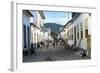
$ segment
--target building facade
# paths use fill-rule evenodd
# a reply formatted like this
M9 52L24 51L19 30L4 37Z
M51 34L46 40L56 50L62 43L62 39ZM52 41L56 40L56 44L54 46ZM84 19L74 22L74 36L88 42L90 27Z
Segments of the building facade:
M36 48L38 48L40 43L44 40L44 32L42 28L43 26L43 19L45 19L44 15L42 11L31 11L31 12L33 16L32 18L31 16L31 47Z
M30 11L26 10L23 10L22 22L23 26L23 47L26 51L28 48L31 48L31 42L30 44L31 39L30 41L30 33L31 35L30 31L31 32L30 28L31 30L30 21L30 17L34 17L33 16Z
M27 10L23 10L22 22L23 24L23 46L24 50L26 50L32 48L37 48L39 43L42 41L43 41L44 37L43 30L42 29L43 23L43 19L45 19L45 18L42 11L35 11Z
M83 49L87 50L88 55L90 55L91 47L91 14L89 13L75 13L72 17L72 18L65 26L62 31L64 31L64 35L63 35L65 40L66 38L68 40L68 44L71 45L75 44L77 46Z

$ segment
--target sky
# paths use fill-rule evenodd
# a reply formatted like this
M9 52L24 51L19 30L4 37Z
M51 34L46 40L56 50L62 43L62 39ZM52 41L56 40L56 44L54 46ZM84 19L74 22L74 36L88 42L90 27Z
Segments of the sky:
M68 22L68 18L70 21L71 17L71 13L69 12L62 12L58 11L60 12L56 11L58 12L54 11L45 11L43 12L45 17L44 23L55 23L59 24L64 25ZM69 19L68 17L69 15Z

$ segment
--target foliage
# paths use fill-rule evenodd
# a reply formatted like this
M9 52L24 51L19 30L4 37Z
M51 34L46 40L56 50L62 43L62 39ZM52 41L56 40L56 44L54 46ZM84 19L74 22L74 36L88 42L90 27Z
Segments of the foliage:
M51 37L55 40L57 40L57 35L58 37L57 32L52 31L51 33Z

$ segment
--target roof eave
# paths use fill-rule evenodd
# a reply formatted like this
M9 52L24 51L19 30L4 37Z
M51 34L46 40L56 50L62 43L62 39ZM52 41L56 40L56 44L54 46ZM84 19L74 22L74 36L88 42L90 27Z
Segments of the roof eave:
M32 17L33 17L32 13L28 10L25 10L31 18Z
M43 13L43 11L39 11L39 13L43 20L44 18L45 20L45 17Z

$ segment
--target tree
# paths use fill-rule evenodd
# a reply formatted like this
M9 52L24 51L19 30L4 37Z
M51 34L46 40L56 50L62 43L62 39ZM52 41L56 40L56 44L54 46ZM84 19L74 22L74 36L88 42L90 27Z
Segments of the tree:
M51 37L55 40L57 40L57 33L53 31L51 33Z

